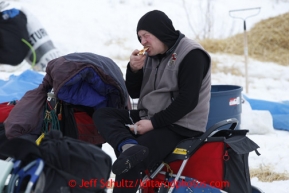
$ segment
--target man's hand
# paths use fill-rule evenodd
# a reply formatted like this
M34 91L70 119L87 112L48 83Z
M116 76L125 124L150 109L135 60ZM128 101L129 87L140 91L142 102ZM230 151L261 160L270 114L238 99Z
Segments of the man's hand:
M145 61L146 55L138 55L139 51L139 49L138 51L137 49L133 51L130 57L130 67L133 72L137 72L138 70L142 69Z
M141 135L151 130L153 130L153 128L152 124L150 120L141 120L137 122L136 122L134 126L136 126L136 130L138 135ZM133 125L131 128L130 126L130 130L133 132L135 132L134 129Z

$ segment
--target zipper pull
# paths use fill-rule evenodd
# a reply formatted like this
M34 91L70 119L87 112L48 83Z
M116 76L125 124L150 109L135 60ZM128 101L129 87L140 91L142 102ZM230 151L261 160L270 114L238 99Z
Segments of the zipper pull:
M223 154L223 159L224 161L228 161L230 158L230 156L228 154L228 150L226 150L224 156Z

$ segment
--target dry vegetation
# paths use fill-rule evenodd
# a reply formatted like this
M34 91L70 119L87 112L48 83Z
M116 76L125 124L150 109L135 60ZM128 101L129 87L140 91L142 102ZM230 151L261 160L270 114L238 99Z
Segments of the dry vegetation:
M251 178L256 177L260 180L258 181L267 182L280 181L285 180L289 180L289 174L287 173L279 173L273 172L271 167L267 166L261 166L260 168L256 169L250 169L250 174Z
M247 32L248 44L248 56L261 61L274 62L282 65L289 66L289 12L276 17L263 20L255 25L251 30ZM244 55L244 35L245 34L241 33L234 36L224 39L219 40L217 39L206 39L199 41L205 49L212 53L226 53L240 55Z

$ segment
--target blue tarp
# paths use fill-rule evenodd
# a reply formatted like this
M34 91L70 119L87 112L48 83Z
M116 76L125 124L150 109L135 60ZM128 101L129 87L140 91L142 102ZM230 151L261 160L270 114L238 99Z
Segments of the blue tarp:
M18 76L12 75L10 76L8 81L0 80L0 103L13 101L14 100L18 100L22 98L25 93L29 90L31 90L38 87L39 84L41 84L43 79L44 75L38 72L30 70L26 70Z
M280 130L284 130L289 131L289 101L277 102L268 101L264 100L255 99L251 99L245 96L244 97L249 103L253 111L254 110L266 110L270 112L272 116L273 122L273 127L276 129Z

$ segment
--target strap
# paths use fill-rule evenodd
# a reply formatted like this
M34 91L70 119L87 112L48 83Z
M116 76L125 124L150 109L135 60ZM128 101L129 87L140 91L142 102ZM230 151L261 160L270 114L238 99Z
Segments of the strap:
M36 140L36 144L39 146L45 135L43 132Z
M62 117L61 126L61 130L64 136L70 137L76 139L78 139L78 131L77 126L74 115L74 110L72 106L72 105L69 104L62 101Z
M259 156L262 155L257 151L259 150L255 149L255 153Z

